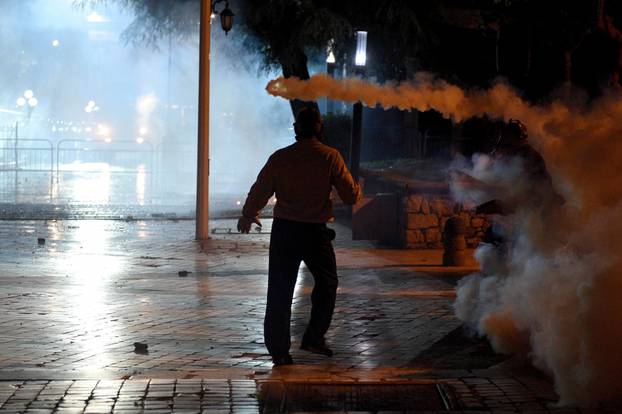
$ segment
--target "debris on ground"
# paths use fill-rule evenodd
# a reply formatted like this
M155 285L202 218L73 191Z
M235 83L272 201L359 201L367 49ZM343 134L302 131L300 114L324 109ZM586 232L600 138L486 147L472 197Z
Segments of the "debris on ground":
M46 239L44 238L38 238L37 241L38 241L38 245L41 246L45 245Z
M134 345L134 352L138 354L148 354L148 344L139 342L135 342Z
M187 277L191 272L184 270L180 270L182 271L178 271L178 276L181 277Z

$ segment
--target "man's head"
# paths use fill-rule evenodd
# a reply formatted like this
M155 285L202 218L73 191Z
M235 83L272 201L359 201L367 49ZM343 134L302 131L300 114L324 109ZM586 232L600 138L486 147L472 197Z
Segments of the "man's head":
M519 146L527 142L528 135L527 130L523 123L518 120L514 119L510 119L508 123L503 126L500 133L499 141L498 145L505 148Z
M305 107L298 112L294 126L297 140L311 138L315 137L321 140L321 136L323 127L321 116L318 110L312 107Z

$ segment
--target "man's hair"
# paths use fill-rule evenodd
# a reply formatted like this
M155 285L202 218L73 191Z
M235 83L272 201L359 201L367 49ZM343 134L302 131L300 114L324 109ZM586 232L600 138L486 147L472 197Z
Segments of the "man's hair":
M520 120L514 119L510 119L506 125L503 130L503 134L505 138L513 140L513 142L523 142L527 140L528 136L527 130L524 124Z
M321 138L322 128L323 128L321 115L317 109L313 107L305 107L299 111L296 116L296 120L294 126L297 137L302 138L307 138L314 137Z

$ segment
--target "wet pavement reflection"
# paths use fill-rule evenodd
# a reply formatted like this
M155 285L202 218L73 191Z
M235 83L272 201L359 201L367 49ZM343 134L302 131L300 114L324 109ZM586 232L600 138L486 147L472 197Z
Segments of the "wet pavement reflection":
M262 329L270 221L266 222L263 232L249 235L217 234L204 247L192 240L194 223L190 221L83 221L8 221L0 223L3 284L0 288L3 312L0 371L52 370L59 375L104 371L110 375L150 375L156 372L181 372L186 375L203 370L239 368L243 371L271 367L263 346ZM407 268L382 268L383 261L370 256L367 261L371 268L363 268L366 243L347 242L346 234L336 242L343 249L359 250L359 258L339 254L342 270L338 307L330 338L337 352L336 358L326 360L295 352L297 360L305 364L339 367L371 368L381 366L406 367L414 355L458 325L451 311L452 286L445 281L421 275ZM293 310L293 333L298 338L308 318L311 279L304 266L297 287ZM133 342L146 342L149 346L148 356L133 353ZM220 220L212 228L229 228L235 225L234 221ZM187 277L179 277L179 271L188 271ZM45 244L38 245L37 238L45 238Z
M0 312L0 401L14 401L18 411L25 399L15 397L16 392L41 393L49 388L56 397L54 411L72 406L61 397L73 389L89 396L79 404L97 400L99 387L105 395L102 412L110 412L125 388L145 410L147 402L170 411L180 386L198 388L187 400L201 403L206 396L205 381L213 381L223 393L233 393L241 382L254 389L250 413L273 401L257 399L264 384L277 384L292 397L309 391L291 384L314 382L320 384L345 384L339 395L375 395L345 385L370 383L415 384L424 379L450 387L451 392L427 391L439 398L450 394L462 402L462 408L479 409L489 407L478 392L502 395L506 382L516 388L524 400L545 408L556 399L549 382L530 376L518 381L509 374L456 366L440 371L416 358L460 326L452 311L455 281L475 267L450 269L439 267L442 252L382 249L367 242L353 242L348 229L337 224L336 249L340 280L335 318L328 339L336 355L329 359L298 350L299 341L308 321L312 278L307 269L302 266L293 305L292 325L294 366L274 369L263 345L263 332L270 220L265 220L263 231L244 235L226 231L235 227L235 220L219 220L211 223L211 229L218 229L206 243L194 242L194 222L181 220L123 221L91 220L52 220L48 221L0 221ZM305 405L299 397L289 400L292 410L315 410L319 405ZM339 410L366 408L344 400ZM310 389L319 396L337 389L319 387ZM135 343L147 344L147 351L136 352ZM517 407L516 402L508 400L503 407ZM24 407L36 407L33 396ZM400 394L387 388L386 395Z

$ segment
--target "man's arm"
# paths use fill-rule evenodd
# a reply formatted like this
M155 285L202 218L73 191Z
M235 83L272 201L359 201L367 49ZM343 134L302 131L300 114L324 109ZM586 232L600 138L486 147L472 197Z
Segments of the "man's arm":
M255 223L262 226L258 219L259 213L265 206L270 198L275 193L275 185L273 160L271 156L260 172L255 183L251 187L242 210L242 216L238 222L238 230L244 233L248 233L252 224Z
M336 153L335 161L333 166L333 170L331 173L331 183L336 189L339 196L344 203L349 204L355 204L361 197L360 187L353 179L342 157L339 153Z

